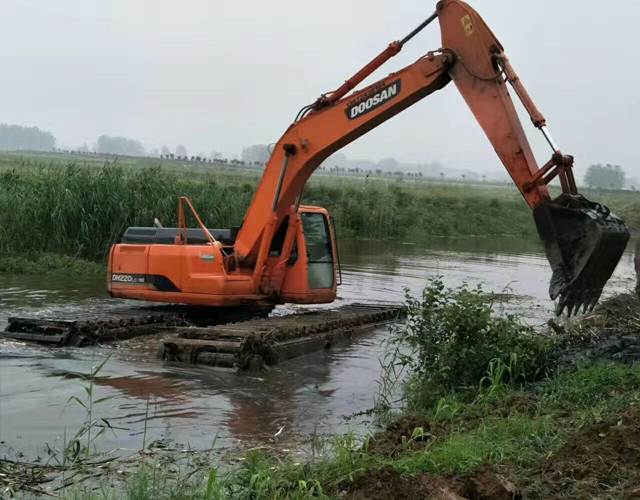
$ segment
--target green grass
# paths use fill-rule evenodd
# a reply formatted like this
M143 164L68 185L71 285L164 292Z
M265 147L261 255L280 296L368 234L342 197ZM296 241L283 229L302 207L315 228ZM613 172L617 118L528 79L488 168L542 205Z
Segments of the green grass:
M2 153L0 157L0 255L47 252L100 261L105 259L109 246L131 225L150 225L156 216L167 226L176 224L177 198L182 195L189 196L209 227L227 227L240 224L251 199L259 178L258 171L218 165L183 164L179 162L126 158L108 164L98 157L79 155ZM509 235L522 239L536 240L537 235L530 211L517 191L507 186L452 184L314 176L305 191L303 202L326 207L335 218L341 239L361 238L419 243L437 237L456 237ZM636 193L618 192L587 192L586 195L606 203L629 220L634 228L640 227L640 201Z
M411 458L405 463L398 464L404 472L464 473L472 471L484 464L497 464L507 462L527 463L551 449L561 440L562 432L557 422L549 416L537 418L519 415L502 418L488 418L475 429L459 434L455 434L436 444L426 453Z
M10 274L33 275L50 275L63 274L66 276L91 276L100 277L106 275L106 269L105 264L64 255L51 253L31 253L6 256L0 256L0 273Z
M391 457L368 452L352 435L336 436L327 443L323 457L299 463L289 457L275 456L256 451L248 452L241 467L222 469L216 464L203 468L196 474L172 473L163 465L151 462L145 463L116 488L89 491L78 488L66 492L66 498L171 499L229 498L238 499L336 498L361 476L389 467L409 477L424 473L465 475L481 467L501 465L514 472L513 479L534 484L530 476L539 473L538 465L570 441L583 427L617 415L640 401L640 366L610 363L596 363L550 377L536 390L509 389L497 397L479 397L472 402L457 404L455 418L438 419L432 414L427 415L432 422L438 422L431 439L426 445L417 448L409 446L399 454ZM525 409L519 404L524 398L529 402Z
M148 159L136 168L131 165L86 163L62 165L59 161L44 163L39 160L0 155L0 253L51 252L97 260L104 259L110 244L118 240L125 228L131 225L150 225L156 216L166 225L175 225L177 198L182 195L189 196L209 227L227 227L240 224L252 197L258 179L257 175L232 175L227 171L202 167L197 171L187 168L180 172L175 165L153 167ZM530 237L536 232L530 213L517 193L496 188L473 189L462 186L400 184L374 181L347 181L340 179L320 177L311 182L304 194L304 202L326 207L334 215L341 238L368 238L419 242L435 236L457 236L509 234Z
M206 221L219 227L229 226L240 221L253 192L253 185L211 176L195 181L190 176L180 176L158 169L129 169L115 165L109 165L95 169L71 165L63 168L40 166L23 170L10 170L0 174L0 254L6 255L30 252L51 252L97 260L104 260L111 243L116 242L129 225L151 225L155 216L159 217L166 225L175 224L178 197L183 194L191 196Z
M628 393L640 387L640 367L636 365L625 365L608 363L590 365L583 367L576 372L562 373L551 379L545 384L543 395L544 405L556 408L562 408L566 407L584 409L588 409L596 406L606 400L620 398L624 398Z

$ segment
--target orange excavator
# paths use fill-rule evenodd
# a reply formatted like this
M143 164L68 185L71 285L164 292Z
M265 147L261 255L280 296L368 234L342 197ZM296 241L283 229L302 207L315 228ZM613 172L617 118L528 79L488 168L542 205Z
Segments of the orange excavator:
M550 297L558 300L557 314L566 309L570 315L593 307L622 255L630 235L623 222L602 205L590 201L578 193L573 172L573 158L563 153L552 139L545 118L536 107L508 59L499 41L474 9L461 0L438 1L436 11L403 39L392 43L337 90L321 95L316 101L302 109L276 145L240 228L208 230L187 197L178 202L178 228L131 227L110 251L108 289L113 297L177 303L198 306L266 306L281 303L325 304L334 301L340 273L333 221L324 208L300 204L306 181L328 156L453 81L532 211L552 269ZM429 52L412 64L358 91L354 88L395 54L412 38L437 18L441 28L442 48ZM541 167L537 164L510 95L508 83L551 148L551 159ZM547 185L558 176L563 193L552 200ZM189 228L186 221L190 211L198 226Z

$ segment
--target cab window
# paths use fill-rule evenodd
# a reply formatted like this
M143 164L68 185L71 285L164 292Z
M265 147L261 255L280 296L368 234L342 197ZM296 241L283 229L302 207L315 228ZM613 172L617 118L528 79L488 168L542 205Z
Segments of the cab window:
M325 215L318 213L301 213L305 242L307 250L308 268L308 278L309 288L313 289L324 288L332 288L334 284L334 262L330 237L329 227Z

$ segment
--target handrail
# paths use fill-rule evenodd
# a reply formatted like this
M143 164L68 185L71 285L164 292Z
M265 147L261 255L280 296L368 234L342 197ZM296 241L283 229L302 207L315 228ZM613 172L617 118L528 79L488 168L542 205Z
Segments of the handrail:
M222 269L225 276L227 275L226 269L224 263L224 259L220 248L221 244L210 232L204 224L189 198L185 196L181 196L179 199L178 208L178 233L175 239L175 244L182 245L186 244L188 236L184 208L184 204L186 203L201 229L209 241L212 247L219 255Z

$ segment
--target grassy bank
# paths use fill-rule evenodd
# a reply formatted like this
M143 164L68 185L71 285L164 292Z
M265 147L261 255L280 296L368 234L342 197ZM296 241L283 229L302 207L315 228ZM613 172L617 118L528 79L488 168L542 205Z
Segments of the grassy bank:
M43 253L31 253L8 255L4 255L0 256L0 273L10 274L31 275L50 275L63 274L67 276L91 276L100 277L105 275L106 271L106 267L104 263L53 253L41 252Z
M156 216L166 225L175 225L177 197L188 195L210 227L227 227L240 224L258 181L258 172L226 167L180 166L173 162L162 164L150 159L130 159L106 164L99 158L73 158L70 164L64 156L24 156L3 153L0 157L0 256L53 253L102 262L111 243L117 241L127 226L150 225ZM537 237L530 211L517 191L511 187L415 182L398 182L376 179L354 179L321 176L312 178L304 194L303 202L326 207L334 215L340 238L364 238L418 243L438 237L456 237L509 235L533 240ZM607 204L628 221L633 230L640 226L640 202L635 192L585 192L587 196Z
M177 197L183 194L190 197L208 225L215 227L227 227L240 224L257 182L257 177L231 175L214 171L181 173L174 169L146 167L136 168L111 164L103 166L46 164L24 160L14 169L4 165L0 175L0 255L29 252L51 252L97 260L103 260L110 244L118 239L126 227L132 225L150 225L156 216L166 225L175 224ZM516 192L502 189L439 185L408 185L371 181L346 181L323 178L312 181L304 195L304 202L324 206L334 215L341 237L370 238L419 242L434 236L455 236L512 234L521 237L534 237L535 231L530 213Z
M450 290L434 279L420 297L408 297L408 323L393 330L377 412L379 420L390 423L362 441L351 435L314 439L307 460L255 450L242 457L238 465L221 467L211 458L180 465L171 460L155 458L151 449L125 461L135 466L109 465L91 456L67 472L67 477L89 479L57 493L65 498L188 499L284 499L337 498L362 499L425 498L595 498L631 498L638 494L637 486L640 479L640 372L640 299L627 295L605 302L594 313L567 327L554 326L555 334L541 334L522 324L516 316L494 316L491 296L480 289L459 288ZM389 407L388 402L384 388L403 386L403 406ZM39 477L11 463L0 480L11 477ZM44 486L31 484L32 492Z

